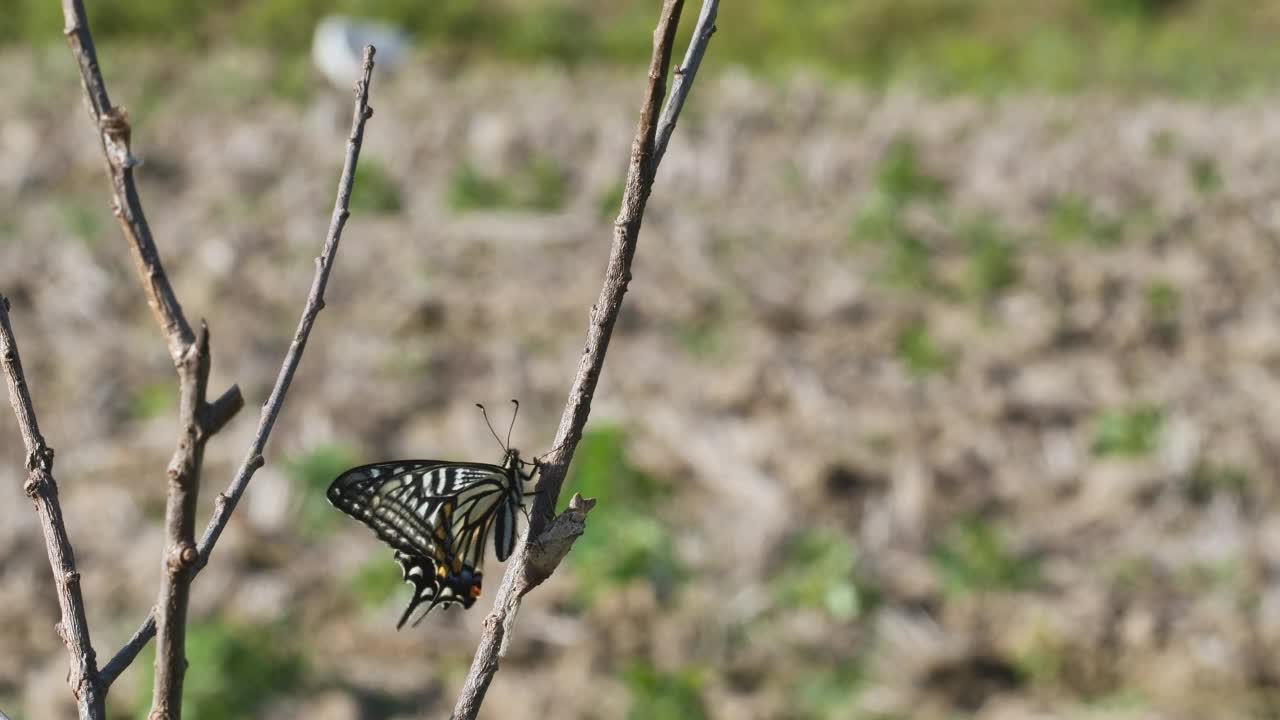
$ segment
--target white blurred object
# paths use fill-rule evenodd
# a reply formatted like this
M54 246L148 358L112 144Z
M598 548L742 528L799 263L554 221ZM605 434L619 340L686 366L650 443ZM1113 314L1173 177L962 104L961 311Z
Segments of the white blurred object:
M399 27L386 23L362 20L343 16L328 16L317 25L313 38L312 53L313 63L333 86L343 89L351 88L360 73L364 45L372 44L376 49L376 69L385 72L394 72L403 62L411 46L411 40L408 34Z

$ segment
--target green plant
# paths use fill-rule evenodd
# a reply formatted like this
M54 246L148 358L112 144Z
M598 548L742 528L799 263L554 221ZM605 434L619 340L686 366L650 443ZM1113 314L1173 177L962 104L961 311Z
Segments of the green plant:
M1249 475L1245 470L1235 467L1202 463L1195 468L1184 481L1183 494L1189 501L1198 505L1205 505L1216 496L1225 495L1243 498L1250 485Z
M1050 212L1049 225L1050 235L1057 240L1067 242L1083 240L1102 247L1116 245L1123 237L1123 223L1098 212L1086 197L1074 195L1064 195L1057 198Z
M967 518L953 523L944 531L932 554L933 563L941 578L945 589L952 594L959 594L1006 589L1021 589L1033 585L1039 577L1038 563L1032 558L1021 555L1012 548L1005 534L989 522L980 518Z
M1176 580L1181 587L1199 597L1208 592L1219 590L1230 591L1239 587L1246 571L1239 558L1225 558L1213 561L1197 561L1178 568Z
M134 419L145 420L168 414L177 415L178 401L177 391L172 381L167 380L163 382L153 382L140 389L130 403L129 415Z
M611 221L619 214L625 191L625 183L619 180L599 194L597 200L597 206L599 214L602 219Z
M904 208L900 202L883 195L875 195L855 221L852 237L856 243L869 243L879 248L882 253L879 273L880 279L889 284L909 289L924 289L932 283L929 250L919 236L906 227L903 217Z
M1189 160L1188 171L1195 189L1201 194L1208 195L1221 189L1223 182L1216 163L1211 157L1201 156Z
M288 694L301 684L305 669L296 634L284 626L271 624L246 625L212 620L189 624L186 642L186 656L191 667L199 671L187 672L183 694L184 716L196 720L237 720L253 716L272 697ZM144 674L138 685L138 719L146 719L154 677L154 643L135 662Z
M1153 19L1180 6L1188 4L1186 0L1091 0L1091 7L1102 16L1135 19Z
M926 289L932 282L929 250L918 236L905 230L894 234L887 245L882 274L883 279L890 284L907 289L918 290Z
M563 208L568 199L569 175L560 164L547 156L535 156L522 165L511 177L503 179L490 177L469 163L463 163L452 175L448 190L448 206L456 212L487 210L527 210L552 213Z
M516 58L554 60L566 63L575 63L600 52L593 40L596 34L582 30L593 25L593 19L589 12L574 6L566 0L549 0L540 4L535 11L526 13L522 21L507 24L503 45L504 52Z
M1111 584L1118 589L1128 592L1134 592L1149 586L1163 577L1162 572L1153 558L1147 555L1126 555L1109 559L1106 574Z
M576 450L574 463L569 476L569 485L561 500L562 509L567 506L567 498L574 492L598 499L601 507L625 502L633 505L635 510L644 514L652 514L660 494L660 487L654 480L634 467L627 456L625 448L625 433L621 428L604 426L586 431Z
M527 198L524 204L527 208L540 211L551 212L560 210L564 207L568 194L568 172L558 163L550 157L540 156L532 159L524 169L524 177L528 187Z
M1134 688L1122 687L1112 691L1090 698L1080 705L1078 714L1067 716L1073 720L1111 720L1117 717L1130 717L1133 713L1150 708L1150 703L1141 690ZM1132 715L1134 717L1142 717L1142 715Z
M300 104L310 99L317 85L316 78L308 58L301 56L286 56L274 64L270 78L270 88L274 96ZM363 165L363 159L361 164L357 166L357 173Z
M846 661L838 664L807 668L797 685L789 691L788 697L797 712L797 717L806 720L873 720L872 716L857 714L857 693L865 681L863 669L859 663Z
M876 186L878 191L887 197L899 202L915 199L935 199L941 196L943 189L942 182L925 171L920 164L917 147L914 141L907 137L899 137L890 143L877 168L876 177Z
M1015 285L1019 275L1017 251L1015 246L993 219L985 216L968 223L962 231L968 245L969 255L968 286L971 292L978 298L986 300Z
M1181 305L1181 297L1177 288L1165 281L1155 281L1148 286L1146 292L1146 302L1149 316L1153 324L1157 326L1169 326L1176 325Z
M1170 157L1177 149L1179 143L1177 135L1168 129L1161 129L1153 135L1151 142L1151 148L1154 154L1160 157Z
M585 601L589 601L601 589L638 579L648 579L662 597L669 595L683 578L683 572L675 552L671 528L660 520L658 502L660 488L654 481L631 464L625 454L621 430L605 428L588 431L579 444L566 492L562 494L562 506L575 491L599 501L587 532L577 542L570 556Z
M447 193L448 206L453 210L459 212L507 207L511 205L510 192L507 187L481 173L478 169L468 163L464 163L452 174Z
M1061 678L1066 663L1065 648L1061 638L1047 627L1038 627L1030 637L1024 640L1020 647L1015 649L1015 665L1023 675L1038 684L1050 684L1056 682Z
M781 571L770 582L772 592L783 607L808 607L821 608L838 621L850 621L864 614L875 599L875 594L857 572L857 558L852 539L835 531L825 530L811 530L794 537L787 547L787 556Z
M946 370L949 365L949 358L933 338L924 321L917 321L910 324L901 331L897 339L896 350L899 360L916 376L923 377Z
M675 338L686 353L693 358L706 361L712 361L723 358L729 348L733 323L722 301L715 301L700 308L688 317L677 321L674 328Z
M878 246L884 254L881 261L881 276L887 283L911 289L922 289L931 284L930 257L929 249L921 238L907 226L905 219L906 208L913 202L938 200L944 188L941 181L924 171L919 163L915 143L908 138L902 137L891 142L877 167L875 188L855 220L852 235L856 243L866 242Z
M700 720L709 717L702 695L702 674L697 668L687 668L677 672L663 672L646 663L635 663L624 672L624 680L631 695L631 706L627 714L628 720Z
M1280 64L1280 52L1268 41L1280 24L1267 3L1202 0L1040 0L1032 12L1009 12L1009 0L861 0L855 3L833 3L828 0L762 0L721 7L720 25L736 29L716 39L716 61L782 77L800 66L877 88L904 83L931 92L992 94L1023 89L1075 92L1091 88L1229 98L1268 88ZM647 61L654 9L640 0L587 4L570 0L528 0L518 3L436 0L427 14L411 0L268 0L194 4L177 0L96 0L88 7L98 43L153 43L197 53L225 44L264 46L279 56L305 56L316 23L324 14L339 13L386 19L403 27L425 46L472 60L547 61L569 64ZM56 42L63 22L57 6L41 0L8 0L0 41L35 46ZM680 48L694 23L682 22Z
M1140 456L1149 454L1156 449L1164 419L1164 413L1160 408L1148 405L1141 405L1133 407L1108 411L1099 418L1095 426L1092 450L1095 455L1102 456L1116 455L1123 456Z
M106 212L101 206L86 197L70 196L54 200L53 205L60 221L65 231L81 242L90 245L95 244L103 232Z
M353 452L342 445L323 445L285 459L285 470L301 498L298 516L298 526L302 533L313 537L327 532L337 525L340 515L327 501L326 493L329 485L340 474L357 463Z
M379 214L392 214L399 213L402 207L402 203L399 185L376 159L369 157L362 157L354 175L350 205L351 210L356 213Z
M403 575L399 566L388 557L381 556L363 565L355 574L348 578L348 586L358 598L363 606L370 608L378 608L387 603L404 583Z
M1182 304L1179 290L1168 282L1160 280L1151 283L1146 290L1146 299L1148 323L1156 341L1171 347L1179 338L1179 317Z

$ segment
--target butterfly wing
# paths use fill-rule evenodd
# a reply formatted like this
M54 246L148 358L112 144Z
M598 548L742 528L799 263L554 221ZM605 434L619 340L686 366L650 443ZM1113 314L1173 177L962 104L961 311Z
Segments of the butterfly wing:
M419 460L379 463L357 467L344 472L330 486L326 496L334 506L365 524L396 551L430 558L436 541L429 517L437 511L439 505L425 489L432 469L443 464L437 461Z
M432 557L436 545L447 541L452 528L441 516L441 509L455 503L459 492L467 487L506 474L501 466L477 463L454 463L432 460L407 460L378 463L357 467L343 473L330 486L326 495L333 505L365 524L394 549L410 555Z
M427 610L413 623L418 623L437 606L447 607L453 604L461 605L465 609L471 607L480 595L481 574L475 567L463 567L457 573L446 570L447 559L434 560L426 557L410 555L397 551L394 556L402 569L405 581L413 586L415 592L397 625L397 629L401 628L417 607L428 602Z
M344 472L331 485L327 494L332 504L366 525L395 550L395 558L402 568L405 581L413 586L414 594L397 627L403 626L416 608L425 603L429 605L418 621L436 607L457 604L469 609L481 594L483 562L488 535L494 532L497 558L504 562L514 549L517 509L522 501L522 484L528 477L519 471L518 455L512 450L502 465L421 460L392 461L361 466Z
M512 451L502 467L494 466L501 474L489 473L484 477L477 477L461 486L457 496L457 505L454 509L451 536L463 542L464 550L460 554L467 558L474 557L477 568L484 554L485 540L492 529L495 541L495 553L498 560L504 563L514 549L516 530L516 514L523 501L523 483L532 477L519 472L518 455Z

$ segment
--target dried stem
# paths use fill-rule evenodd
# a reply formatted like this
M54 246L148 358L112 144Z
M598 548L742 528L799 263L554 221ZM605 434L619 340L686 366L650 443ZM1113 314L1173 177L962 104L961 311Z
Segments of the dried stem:
M497 669L522 596L550 575L580 529L590 505L578 502L566 512L570 526L567 536L554 512L569 465L586 424L608 346L631 275L631 268L645 208L659 162L657 131L676 32L683 5L682 0L665 0L654 36L654 48L648 75L649 79L630 158L621 210L614 224L614 237L601 294L591 310L586 344L552 450L542 459L539 488L526 537L508 564L467 677L451 718L455 720L474 720ZM686 60L687 79L678 84L663 121L664 132L663 147L674 126L697 67L714 30L715 2L705 0L699 29ZM541 549L558 536L567 538L552 553L544 553Z
M0 295L0 355L11 400L27 452L26 466L28 473L24 489L34 503L41 523L62 616L55 629L66 644L70 658L69 683L77 700L80 720L101 720L105 717L104 692L99 685L95 651L92 646L73 550L65 528L58 498L57 487L52 472L54 452L46 443L40 432L8 314L9 301Z
M658 125L655 152L655 165L660 165L682 109L690 91L712 36L716 31L716 22L718 11L718 0L704 0L692 39L680 67L675 71L676 77L672 85L670 96L663 108Z
M189 575L194 576L206 565L221 533L255 472L264 464L263 452L304 351L315 320L324 306L324 293L335 259L342 232L349 214L349 204L355 170L363 140L365 123L374 113L368 105L368 90L374 63L374 48L369 46L365 48L362 77L356 84L353 118L332 218L321 255L317 258L315 275L300 321L269 398L263 407L254 441L228 489L216 498L214 512L195 551ZM103 669L100 675L103 687L107 687L131 662L156 632L157 618L154 610L130 640Z

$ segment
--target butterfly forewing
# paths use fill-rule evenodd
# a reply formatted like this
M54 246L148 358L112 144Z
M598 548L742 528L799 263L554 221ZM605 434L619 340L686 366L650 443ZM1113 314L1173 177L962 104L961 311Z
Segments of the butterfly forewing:
M410 554L429 556L435 543L433 535L434 518L442 503L440 497L423 491L440 464L436 461L407 461L360 466L344 473L329 487L328 497L332 504L370 527L384 541L395 549Z

